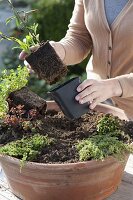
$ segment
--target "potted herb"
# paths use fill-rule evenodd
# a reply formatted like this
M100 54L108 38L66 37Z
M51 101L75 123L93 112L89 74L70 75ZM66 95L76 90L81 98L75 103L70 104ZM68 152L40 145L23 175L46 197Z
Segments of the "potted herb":
M11 0L7 0L13 11L14 15L7 19L6 21L7 25L11 20L16 20L16 25L20 28L26 31L27 34L24 40L22 42L20 39L13 37L8 36L1 32L0 33L1 40L6 39L6 40L10 40L18 44L19 45L15 48L20 48L20 49L25 51L28 55L26 59L27 61L31 66L33 70L37 73L40 78L44 79L49 83L51 84L57 82L61 77L66 75L67 73L67 68L63 62L61 60L53 48L48 41L44 42L39 40L39 34L37 34L37 30L38 24L34 24L30 26L29 27L28 18L29 14L36 11L37 10L32 10L28 12L22 11L16 11L16 10L13 5ZM30 48L33 47L36 46L36 48ZM35 50L33 52L33 49L37 49Z
M1 78L0 86L1 90L0 95L1 102L0 103L1 118L0 125L0 163L6 175L9 184L14 194L22 199L28 200L59 199L65 199L84 200L89 198L91 200L103 199L107 197L116 190L120 182L128 156L128 153L133 151L131 145L133 138L131 128L132 126L130 121L130 132L128 125L129 122L121 120L119 118L109 114L102 114L105 112L115 112L115 115L120 115L124 120L126 117L121 110L113 108L110 106L99 105L96 111L92 111L75 120L70 120L64 116L62 112L58 112L60 108L53 102L46 102L39 97L31 93L25 102L26 96L24 91L28 90L24 87L27 81L28 73L26 68L19 67L17 71L4 72ZM40 111L39 106L35 106L39 101L42 106ZM22 99L23 104L19 104ZM22 91L23 95L19 96ZM47 107L43 105L46 103Z

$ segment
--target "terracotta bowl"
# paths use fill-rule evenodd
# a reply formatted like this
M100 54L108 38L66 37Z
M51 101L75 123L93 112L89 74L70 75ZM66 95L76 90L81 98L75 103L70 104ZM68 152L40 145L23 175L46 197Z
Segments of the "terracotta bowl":
M117 188L120 183L128 156L125 158L125 162L120 162L115 159L111 157L102 161L94 161L82 162L66 164L42 164L30 162L27 162L20 173L20 160L7 156L0 155L0 162L8 181L9 185L11 189L15 195L23 200L101 200L105 199L113 193ZM104 105L99 105L96 109L103 112L107 113L108 112L118 116L123 119L127 119L127 118L123 111L110 106ZM53 102L48 102L48 109L52 109L59 110L59 107Z

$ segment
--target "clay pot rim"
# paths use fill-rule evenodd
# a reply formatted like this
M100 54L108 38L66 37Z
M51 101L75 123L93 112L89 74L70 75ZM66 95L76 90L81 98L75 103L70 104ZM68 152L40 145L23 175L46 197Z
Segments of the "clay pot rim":
M125 111L117 107L111 105L100 103L95 107L94 111L95 110L101 112L103 112L104 109L104 113L108 113L113 114L113 115L118 117L122 120L130 121L129 120L129 119L125 112L123 112ZM52 109L59 111L60 111L60 109L56 102L54 101L46 101L47 103L47 109L50 110L54 110ZM89 108L88 106L88 110L89 112Z
M100 167L101 165L101 167L106 164L106 165L110 165L112 162L112 164L116 162L122 162L116 159L116 158L112 156L109 156L103 160L95 160L85 161L81 162L81 161L73 163L42 163L32 162L28 161L25 163L23 168L25 168L25 169L30 167L30 168L34 169L35 168L44 168L48 169L47 168L51 169L53 168L54 170L58 169L56 170L63 169L70 169L75 167L76 168L81 167L79 168L84 168L88 166L88 167L92 168L93 165L93 168L97 168L98 166ZM5 162L9 162L17 166L19 165L20 167L20 161L22 160L12 157L13 156L9 156L2 154L0 154L0 161L2 164L1 159L5 160L3 161ZM129 155L130 154L126 155L129 156Z

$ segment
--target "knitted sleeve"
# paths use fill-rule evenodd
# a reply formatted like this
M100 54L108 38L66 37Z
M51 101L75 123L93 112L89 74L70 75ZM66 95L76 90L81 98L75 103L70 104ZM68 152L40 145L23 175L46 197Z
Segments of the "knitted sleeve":
M83 0L75 0L75 4L71 20L70 21L67 32L64 38L59 41L60 42L55 42L55 46L58 51L64 51L64 56L63 60L66 65L71 65L79 63L86 58L92 48L92 40L88 30L87 29L85 23L84 15L85 13L83 2Z

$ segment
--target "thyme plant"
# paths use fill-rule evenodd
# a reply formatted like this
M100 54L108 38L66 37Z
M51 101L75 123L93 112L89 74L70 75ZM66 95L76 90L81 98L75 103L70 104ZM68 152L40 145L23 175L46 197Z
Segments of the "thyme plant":
M133 152L133 150L129 144L126 144L122 142L124 141L119 141L117 137L112 137L108 135L96 135L88 139L81 141L77 146L77 148L79 152L79 156L81 161L85 161L94 159L95 160L104 160L106 157L111 156L115 157L120 160L123 160L125 153L129 152Z
M37 134L28 138L23 138L14 142L12 142L2 147L0 147L0 153L3 154L15 157L21 159L21 167L23 166L26 161L33 161L39 154L44 147L48 146L53 142L52 139L48 138L47 136L43 136L39 134Z
M111 116L110 114L106 114L105 116L100 119L97 125L97 130L99 134L105 135L109 133L111 134L115 134L116 131L118 133L120 129L120 122L119 118Z
M11 69L10 71L4 70L0 78L0 119L4 118L6 116L8 109L8 104L7 99L10 93L11 93L22 88L23 87L27 84L29 75L29 71L28 71L27 67L23 67L19 66L16 70Z
M123 139L120 141L119 139L121 135L122 137L120 138L123 138L124 138L123 131L121 131L120 126L120 120L117 118L109 114L107 114L100 119L97 125L97 133L89 138L85 140L79 141L76 147L79 153L79 157L81 161L85 161L94 159L97 160L105 160L103 159L109 156L113 156L120 160L122 160L124 157L126 152L133 152L133 147L131 147L130 142L130 138L129 138L125 136L125 138L128 140L125 142L124 143Z

